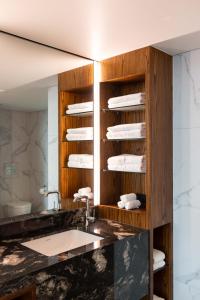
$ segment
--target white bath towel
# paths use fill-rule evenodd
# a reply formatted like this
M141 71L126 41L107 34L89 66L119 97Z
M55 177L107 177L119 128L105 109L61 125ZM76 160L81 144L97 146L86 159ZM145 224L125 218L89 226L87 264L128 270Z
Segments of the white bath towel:
M153 271L157 270L165 266L165 264L166 264L164 260L161 261L157 263L154 263L153 266Z
M157 249L153 249L153 262L156 263L157 263L164 260L165 258L165 253L162 251Z
M113 156L107 159L108 164L118 165L131 164L138 164L138 165L142 164L145 160L145 156L144 155L138 156L140 155L126 154L120 154L122 155Z
M91 187L83 187L85 188L80 188L78 191L79 194L81 195L85 195L86 193L90 193L91 191Z
M130 106L142 105L144 104L144 100L142 99L138 99L136 100L132 100L119 103L110 104L109 103L108 108L112 109L113 108L127 107Z
M81 162L85 163L89 162L93 162L93 155L89 154L70 154L68 158L69 161Z
M146 171L146 167L145 164L118 164L116 165L112 164L108 164L108 170L118 171L129 172L144 173Z
M107 139L137 139L144 138L145 136L145 129L135 129L137 130L132 130L111 132L107 132L106 137L107 135Z
M153 300L164 300L166 299L156 296L158 295L153 295Z
M91 169L93 169L93 162L86 162L88 163L80 162L72 161L68 161L68 167L75 168Z
M68 105L68 108L69 110L74 109L90 108L93 108L93 101L89 101L87 102L77 103Z
M132 201L127 201L125 204L125 209L129 210L132 209L136 209L140 207L141 206L141 202L138 200L130 200Z
M90 140L88 141L93 140L93 134L87 134L83 133L85 134L66 134L66 140L71 141L75 141Z
M92 108L88 107L89 108L74 109L70 109L66 110L66 114L70 115L71 114L75 114L89 112L93 111L93 106Z
M144 99L145 94L143 93L136 93L132 94L126 95L115 97L109 98L108 103L109 104L114 104L124 102L141 99Z
M117 203L118 207L122 209L125 208L125 204L121 201L118 201Z
M130 194L125 194L120 196L120 199L124 204L129 201L136 200L137 199L137 195L134 193L128 193Z
M93 127L82 127L80 128L71 128L67 129L67 133L70 134L93 134Z
M145 128L145 123L143 122L141 123L136 123L122 124L109 127L107 129L108 132L116 132L127 131L140 130Z

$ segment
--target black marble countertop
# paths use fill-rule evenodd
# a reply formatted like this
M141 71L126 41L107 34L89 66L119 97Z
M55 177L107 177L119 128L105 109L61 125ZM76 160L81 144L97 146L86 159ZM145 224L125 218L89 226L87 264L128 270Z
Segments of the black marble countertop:
M10 280L14 280L18 278L43 269L53 265L62 261L65 261L71 258L104 246L111 244L117 240L126 238L126 237L140 234L145 230L137 229L131 226L119 224L119 223L108 220L96 220L96 222L90 224L87 230L88 233L97 234L104 238L104 239L99 242L97 247L95 243L84 246L78 248L61 254L49 257L41 254L21 245L22 242L68 230L78 227L71 227L67 229L57 230L52 231L38 234L33 234L24 238L5 239L0 242L0 288L4 283L8 284ZM86 231L85 226L81 227L77 228L85 232Z

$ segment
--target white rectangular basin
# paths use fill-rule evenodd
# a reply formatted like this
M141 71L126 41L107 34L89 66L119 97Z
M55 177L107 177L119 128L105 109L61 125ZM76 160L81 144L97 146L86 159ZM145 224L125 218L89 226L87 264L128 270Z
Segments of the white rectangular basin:
M29 241L21 244L44 255L49 256L51 256L59 254L79 247L87 245L94 242L97 242L97 243L104 238L98 236L77 230L74 229L56 234L51 235L41 238Z

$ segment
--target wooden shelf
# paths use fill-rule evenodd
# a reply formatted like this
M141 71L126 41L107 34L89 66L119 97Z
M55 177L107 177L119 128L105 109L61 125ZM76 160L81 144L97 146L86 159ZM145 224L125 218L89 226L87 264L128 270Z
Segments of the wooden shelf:
M146 138L142 137L143 138L132 138L126 139L128 138L124 139L107 139L107 138L100 140L104 143L110 142L114 142L129 141L145 141Z
M126 106L122 107L110 108L103 108L102 111L105 112L128 112L137 111L141 111L145 110L145 106L143 103L142 105L138 105Z
M136 172L128 171L114 170L106 169L102 169L102 172L112 172L123 173L138 174L144 174L145 176L146 172Z
M93 142L93 140L62 140L63 143L71 143L76 142L74 143L85 142Z
M89 112L85 112L70 114L64 114L64 117L89 117L93 116L93 111L87 111Z
M77 170L75 169L80 170L88 170L92 171L95 169L91 168L93 169L89 168L84 168L74 167L70 167L66 166L62 168L67 169L73 169Z

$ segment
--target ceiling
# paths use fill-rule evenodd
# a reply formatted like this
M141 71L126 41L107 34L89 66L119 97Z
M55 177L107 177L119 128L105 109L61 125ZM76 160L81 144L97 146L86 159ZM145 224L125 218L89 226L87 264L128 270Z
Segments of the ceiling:
M126 0L43 0L0 0L0 29L37 41L92 58L99 60L105 58L149 45L152 45L164 41L192 33L200 30L200 19L199 15L200 7L200 0L194 0Z

